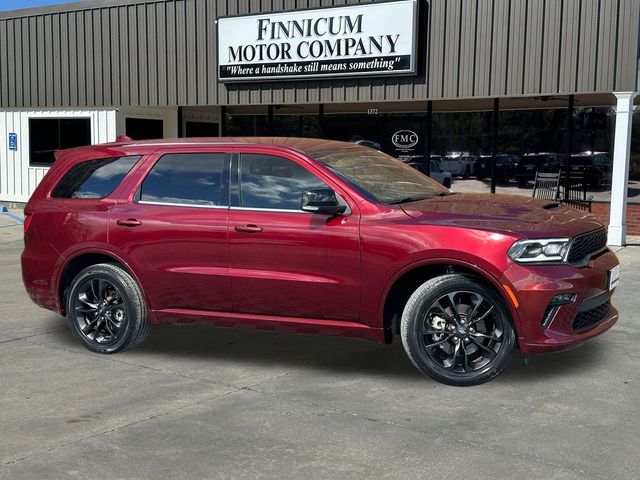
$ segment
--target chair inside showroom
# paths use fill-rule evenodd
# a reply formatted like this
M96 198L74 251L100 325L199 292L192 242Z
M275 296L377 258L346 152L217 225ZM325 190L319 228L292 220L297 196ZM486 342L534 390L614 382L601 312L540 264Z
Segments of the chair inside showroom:
M567 181L563 181L562 203L580 210L591 212L593 195L587 195L587 180L584 175L577 173L572 173Z
M554 173L548 173L536 172L532 196L536 198L548 200L558 201L560 196L560 182L561 174L560 172Z

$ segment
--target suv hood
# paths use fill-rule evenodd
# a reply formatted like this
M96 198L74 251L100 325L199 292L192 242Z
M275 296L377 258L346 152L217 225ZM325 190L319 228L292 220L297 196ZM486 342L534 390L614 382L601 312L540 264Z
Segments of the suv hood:
M451 195L408 203L401 205L402 210L418 223L473 228L494 231L512 232L527 237L537 238L546 237L570 237L604 227L599 220L589 213L561 205L557 202L514 195L504 195L469 193Z

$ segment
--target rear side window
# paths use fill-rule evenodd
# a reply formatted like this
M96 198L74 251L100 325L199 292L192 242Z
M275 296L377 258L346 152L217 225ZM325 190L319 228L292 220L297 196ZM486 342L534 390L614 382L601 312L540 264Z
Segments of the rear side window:
M86 161L73 166L63 177L50 195L55 198L76 198L80 199L101 198L105 197L112 193L121 182L141 156L125 156Z
M224 185L223 176L226 155L222 153L191 153L187 154L168 154L161 157L154 166L142 184L138 201L145 203L152 203L203 206L227 206L227 200L222 193Z

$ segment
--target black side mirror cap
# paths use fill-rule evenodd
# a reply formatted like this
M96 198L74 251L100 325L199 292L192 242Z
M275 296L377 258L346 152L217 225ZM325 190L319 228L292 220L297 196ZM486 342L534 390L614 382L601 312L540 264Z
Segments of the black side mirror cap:
M306 212L329 215L341 215L346 211L347 207L339 203L336 193L331 188L322 188L305 191L303 194L301 205L301 209Z

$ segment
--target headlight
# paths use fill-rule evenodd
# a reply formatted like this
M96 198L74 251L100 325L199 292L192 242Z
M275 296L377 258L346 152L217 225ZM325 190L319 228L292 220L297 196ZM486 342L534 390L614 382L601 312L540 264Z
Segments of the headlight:
M539 263L560 262L564 261L569 247L570 238L553 238L551 239L519 240L514 243L508 252L509 257L513 260L520 263Z

